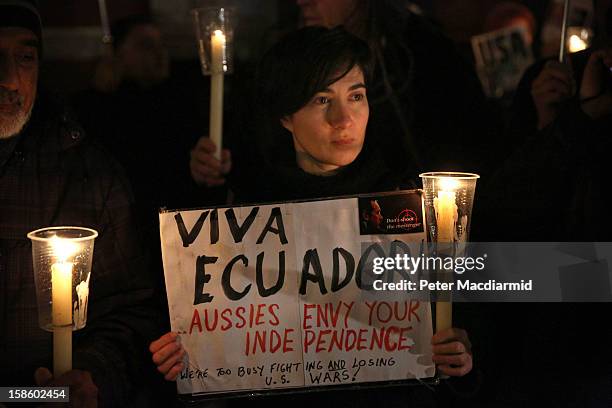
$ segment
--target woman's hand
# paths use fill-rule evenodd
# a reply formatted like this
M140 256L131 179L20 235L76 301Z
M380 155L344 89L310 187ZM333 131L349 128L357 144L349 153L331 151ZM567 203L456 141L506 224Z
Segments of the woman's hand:
M177 333L169 332L151 343L149 349L152 354L152 360L156 365L159 372L163 374L165 379L169 381L174 381L178 375L184 368L184 364L181 359L185 356L185 351L182 347Z
M451 328L440 331L432 337L432 346L433 355L432 359L440 373L450 376L463 376L469 373L472 369L473 364L472 360L471 345L466 331L458 328Z

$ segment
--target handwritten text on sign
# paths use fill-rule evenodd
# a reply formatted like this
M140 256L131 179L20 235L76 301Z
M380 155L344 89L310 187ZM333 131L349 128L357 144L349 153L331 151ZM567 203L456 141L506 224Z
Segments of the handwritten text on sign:
M424 232L405 234L360 234L360 217L357 197L323 201L160 213L160 224L164 266L172 329L181 333L181 341L188 354L187 367L178 378L179 393L200 393L326 385L429 377L433 375L430 342L432 331L429 303L412 299L407 292L391 293L373 291L372 281L381 277L372 273L372 258L406 251L404 242L424 240ZM381 205L383 213L391 223L395 214L384 214L385 208L393 212L398 204L417 206L415 214L422 214L420 195L414 191L383 197L389 205Z

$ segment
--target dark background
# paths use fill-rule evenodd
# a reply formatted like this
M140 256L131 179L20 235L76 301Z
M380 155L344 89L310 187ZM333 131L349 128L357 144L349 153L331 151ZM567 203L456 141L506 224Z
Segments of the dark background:
M98 3L96 0L40 0L40 5L44 28L45 42L45 62L41 76L46 85L62 93L70 93L88 88L97 61L103 50ZM132 14L150 13L156 16L161 25L173 62L173 74L190 77L199 73L192 23L189 12L192 8L211 4L214 0L201 1L193 0L106 0L110 22ZM244 61L256 61L261 52L271 43L278 28L294 25L297 21L297 8L293 0L230 0L222 2L236 7L238 19L235 37L235 56L237 64ZM470 37L482 32L484 17L500 0L419 0L413 2L452 39L467 59L471 59ZM524 0L516 2L529 6L537 21L537 29L540 30L548 8L555 0ZM612 0L595 0L595 25L603 23L604 11L612 4ZM539 32L536 32L534 48L538 57Z

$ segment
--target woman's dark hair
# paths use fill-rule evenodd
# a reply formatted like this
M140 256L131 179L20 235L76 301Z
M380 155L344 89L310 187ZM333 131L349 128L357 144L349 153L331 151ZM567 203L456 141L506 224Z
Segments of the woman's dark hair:
M259 122L257 126L264 136L272 136L281 128L280 119L296 112L309 102L312 97L343 77L356 65L362 70L367 85L371 71L370 52L367 44L341 27L330 29L319 27L306 27L285 36L268 51L264 55L257 69L255 85L255 105L258 110Z

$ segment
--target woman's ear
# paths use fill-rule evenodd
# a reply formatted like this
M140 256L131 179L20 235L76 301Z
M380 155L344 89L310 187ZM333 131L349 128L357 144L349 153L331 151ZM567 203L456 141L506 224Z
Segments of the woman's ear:
M286 116L280 119L280 121L282 126L286 129L293 134L293 124L290 116Z

